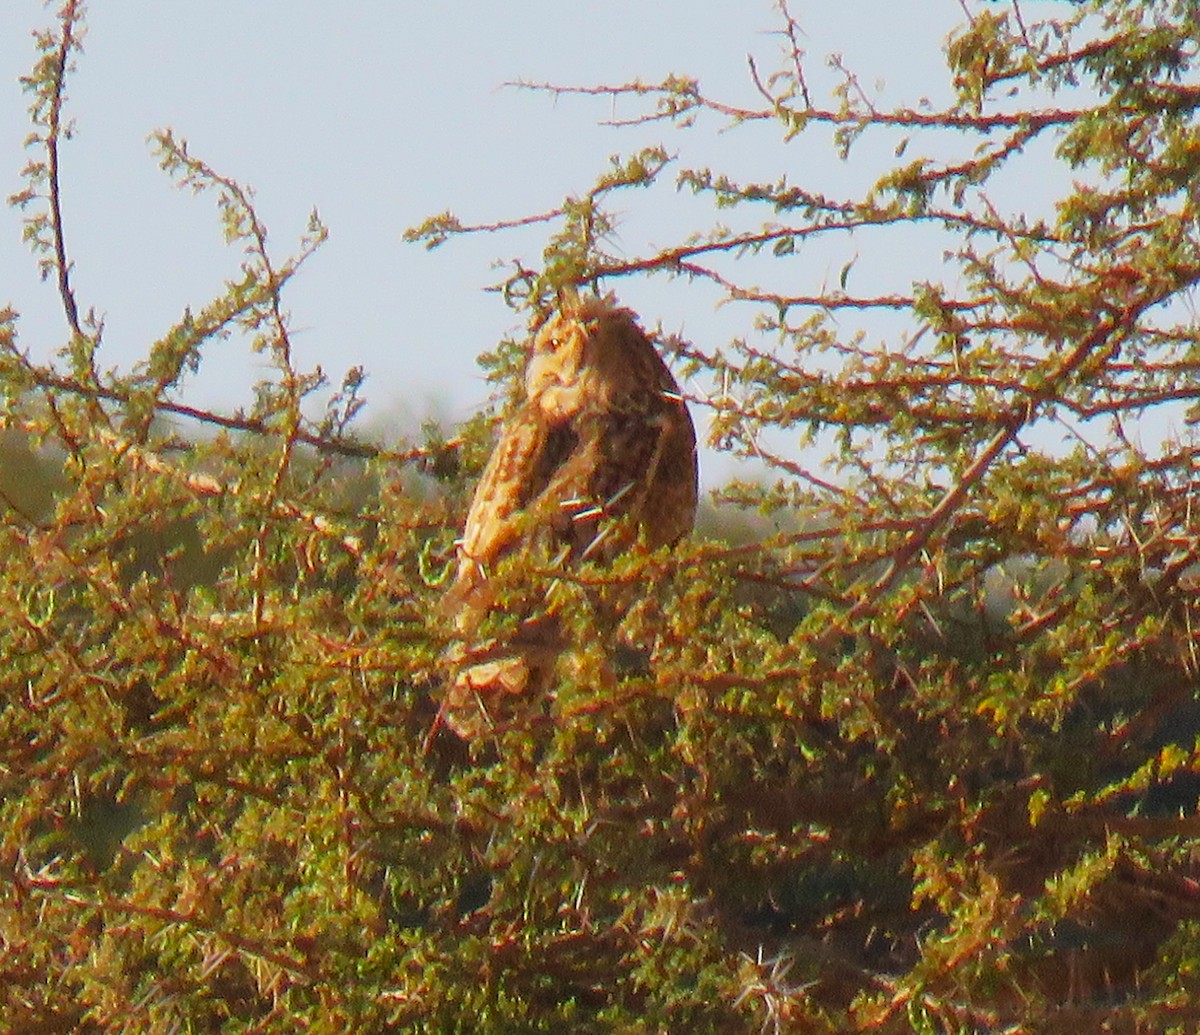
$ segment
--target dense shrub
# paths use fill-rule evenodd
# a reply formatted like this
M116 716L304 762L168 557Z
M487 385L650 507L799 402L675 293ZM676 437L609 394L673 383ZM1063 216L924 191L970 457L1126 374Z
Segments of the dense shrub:
M811 95L798 25L780 8L790 52L755 109L731 109L688 80L584 88L644 102L644 122L734 121L737 133L779 133L784 147L829 129L851 161L867 139L950 158L907 158L860 197L829 197L786 182L746 185L711 169L680 169L676 183L721 210L721 225L635 260L606 252L610 201L629 185L672 191L665 149L635 154L563 206L538 270L517 269L507 288L514 305L535 304L562 284L658 273L715 284L757 321L727 349L677 342L712 419L712 444L768 472L722 490L725 506L761 511L772 531L700 537L672 551L635 551L611 568L583 568L556 599L576 643L546 717L470 747L433 730L440 657L451 632L435 608L470 485L488 451L489 422L391 451L353 438L360 375L333 389L292 364L283 292L324 231L316 220L293 258L273 256L246 192L163 133L156 140L165 170L213 198L244 264L221 298L167 330L132 372L100 373L94 359L103 329L78 309L57 195L64 81L82 24L78 4L65 2L30 78L35 155L21 196L31 242L60 290L70 335L54 364L38 365L17 347L13 311L0 321L0 378L6 405L0 488L0 1022L7 1031L922 1031L1194 1030L1200 942L1198 623L1200 450L1194 433L1200 360L1190 302L1200 268L1195 201L1200 172L1195 18L1188 3L1107 1L1070 5L980 5L946 47L954 94L944 106L878 108L845 69L827 108ZM805 242L855 233L862 253L914 228L931 235L943 260L856 295L850 263L834 288L806 291L786 258ZM174 389L215 337L244 334L274 365L245 411L221 415L188 408ZM642 602L623 613L621 635L650 647L649 664L605 680L607 599L627 600L631 584ZM1047 166L1067 171L1065 192L1040 216L988 193ZM468 228L443 215L412 234L435 245ZM861 313L892 321L884 342L855 329ZM499 378L512 368L511 346L490 359Z

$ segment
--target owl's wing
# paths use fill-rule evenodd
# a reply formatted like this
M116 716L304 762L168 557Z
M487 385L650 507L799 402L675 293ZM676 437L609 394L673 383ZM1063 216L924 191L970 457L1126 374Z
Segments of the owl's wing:
M646 476L647 494L642 505L642 521L647 531L647 538L654 545L674 544L692 531L695 522L699 492L699 476L695 429L685 404L671 378L671 388L658 392L656 411L650 421L658 430L654 453Z
M577 442L527 509L536 525L547 528L555 544L568 548L575 560L610 557L636 534L638 525L651 545L673 543L692 529L697 502L695 442L690 418L681 404L656 397L643 400L644 405L581 415L574 423ZM619 519L631 514L637 522L618 527Z
M586 410L570 421L551 426L537 405L526 403L510 418L483 473L471 504L460 544L457 574L443 605L447 613L459 612L462 626L471 624L462 607L472 602L486 609L487 595L477 593L495 562L520 544L539 542L576 560L611 557L636 534L639 525L652 546L673 543L692 528L697 502L695 440L691 421L681 400L653 390L620 409ZM618 524L625 515L634 515L635 523Z
M526 404L517 410L505 425L500 438L484 470L471 502L459 547L459 560L454 584L447 596L446 607L455 608L485 578L489 567L520 540L531 524L528 505L541 494L574 446L574 434L569 427L550 427L536 407Z

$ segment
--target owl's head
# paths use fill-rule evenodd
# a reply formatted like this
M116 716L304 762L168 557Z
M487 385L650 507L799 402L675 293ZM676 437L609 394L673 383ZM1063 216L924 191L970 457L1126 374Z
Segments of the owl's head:
M592 296L565 298L562 307L537 330L525 370L526 398L536 401L550 421L567 421L586 409L609 410L621 394L655 381L654 368L661 365L654 348L637 324L634 313L618 306L612 295L601 298Z

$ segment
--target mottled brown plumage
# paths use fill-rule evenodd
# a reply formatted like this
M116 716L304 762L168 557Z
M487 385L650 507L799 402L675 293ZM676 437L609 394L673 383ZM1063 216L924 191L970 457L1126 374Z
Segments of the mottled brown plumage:
M488 577L502 557L519 550L540 549L557 564L610 560L640 535L651 547L674 543L692 529L697 501L695 431L676 382L631 313L609 299L570 299L535 335L525 373L525 397L505 425L473 497L460 544L455 580L444 601L463 643L448 655L452 672L441 714L447 724L462 736L474 737L491 727L494 710L511 694L542 692L555 658L564 647L556 621L526 614L518 632L503 642L479 641L476 630L496 604L495 588Z

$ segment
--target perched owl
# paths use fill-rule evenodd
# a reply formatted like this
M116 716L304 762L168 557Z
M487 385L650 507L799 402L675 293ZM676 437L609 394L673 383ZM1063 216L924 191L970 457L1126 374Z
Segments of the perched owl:
M448 655L452 672L440 715L461 736L471 738L492 728L496 711L511 695L544 691L555 659L564 646L554 618L523 615L517 633L501 642L479 642L476 630L498 601L488 576L500 559L514 551L538 548L557 565L611 559L640 535L651 547L674 543L692 530L697 502L697 465L694 427L675 380L629 310L617 307L612 298L570 298L535 334L524 376L525 396L505 425L475 492L459 545L456 576L443 602L463 642Z

